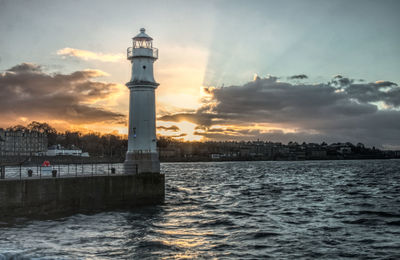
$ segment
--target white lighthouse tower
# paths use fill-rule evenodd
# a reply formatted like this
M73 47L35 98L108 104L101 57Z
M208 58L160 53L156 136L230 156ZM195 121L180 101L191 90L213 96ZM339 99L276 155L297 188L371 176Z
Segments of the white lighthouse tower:
M126 85L130 91L129 120L128 143L128 148L124 165L125 173L160 173L160 164L156 144L156 129L155 98L155 90L159 84L155 82L153 71L153 63L158 59L158 49L152 46L152 38L145 33L145 29L141 28L139 34L133 37L133 46L127 49L127 59L131 61L132 67L131 80Z

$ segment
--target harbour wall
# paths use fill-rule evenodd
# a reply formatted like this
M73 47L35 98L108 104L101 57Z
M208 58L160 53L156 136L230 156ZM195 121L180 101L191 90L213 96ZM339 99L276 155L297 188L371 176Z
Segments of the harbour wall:
M130 174L103 176L88 176L74 177L33 179L11 180L0 180L0 219L4 219L18 217L47 217L77 213L85 213L117 209L127 209L139 206L160 204L164 202L165 192L165 175L157 173L147 173L143 174Z

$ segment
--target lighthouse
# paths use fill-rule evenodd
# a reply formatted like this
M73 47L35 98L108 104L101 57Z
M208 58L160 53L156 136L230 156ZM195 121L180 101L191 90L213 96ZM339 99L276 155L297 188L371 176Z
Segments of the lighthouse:
M153 64L158 58L158 49L153 47L151 37L147 35L143 27L139 34L133 37L133 45L127 49L127 59L132 63L131 80L125 85L130 89L129 118L128 143L128 147L124 164L125 173L160 173L160 164L156 144L156 124L155 101L155 91L159 84L155 81L153 73Z

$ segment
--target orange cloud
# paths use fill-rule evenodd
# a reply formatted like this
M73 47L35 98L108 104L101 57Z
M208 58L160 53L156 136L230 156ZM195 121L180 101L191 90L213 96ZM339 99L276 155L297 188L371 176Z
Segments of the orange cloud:
M57 51L57 55L59 55L63 57L63 58L68 57L73 57L84 60L94 60L104 62L118 62L124 59L125 57L124 55L120 54L109 54L97 53L85 50L70 48L66 47L68 48L64 48Z
M120 92L118 84L95 81L90 80L96 77L107 75L106 73L98 70L90 70L76 71L70 74L60 74L62 73L49 74L43 71L39 65L27 63L23 63L10 68L5 72L0 74L0 109L2 112L2 119L0 123L0 127L6 127L16 123L23 123L31 121L45 121L50 123L57 128L68 128L68 126L78 126L85 127L91 125L95 129L100 129L99 125L103 125L108 126L113 125L120 126L125 124L126 120L126 116L124 112L120 112L105 105L111 99Z

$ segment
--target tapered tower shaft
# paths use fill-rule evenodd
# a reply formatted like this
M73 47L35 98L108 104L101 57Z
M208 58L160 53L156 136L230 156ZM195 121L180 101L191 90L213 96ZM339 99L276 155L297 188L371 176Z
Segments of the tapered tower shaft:
M131 80L126 85L130 91L129 120L128 143L128 148L124 165L125 173L156 173L160 172L160 166L156 144L156 120L155 97L155 90L159 84L154 80L153 69L153 65L158 57L158 49L152 47L152 38L145 33L145 29L142 28L139 34L133 38L133 46L128 48L127 53L127 58L132 62L132 67Z

